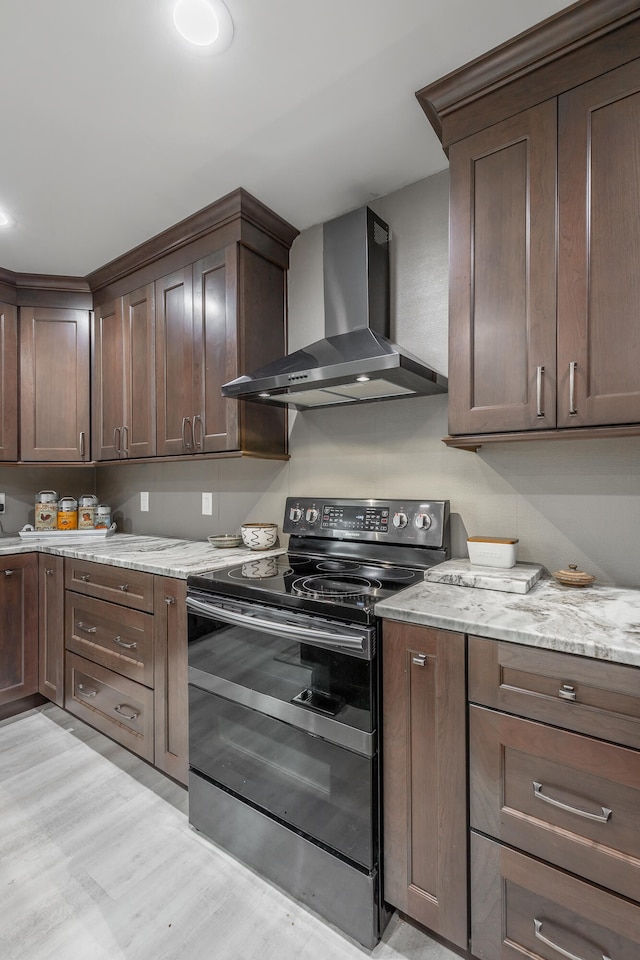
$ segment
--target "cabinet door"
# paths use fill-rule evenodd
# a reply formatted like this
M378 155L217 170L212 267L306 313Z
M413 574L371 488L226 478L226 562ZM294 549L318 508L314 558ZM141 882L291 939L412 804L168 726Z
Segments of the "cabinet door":
M640 59L569 91L559 99L559 225L558 350L558 423L562 426L575 426L640 422L640 324L638 317L640 298L640 179L637 174L640 155Z
M155 702L155 765L186 786L188 770L188 710L186 582L169 578L155 577L155 669L154 680Z
M20 395L21 459L31 461L82 461L89 458L90 390L90 360L89 315L87 311L57 308L25 308L20 308Z
M157 455L173 455L193 452L193 417L195 407L193 389L195 368L194 361L194 339L192 297L192 270L189 266L157 281L155 285L156 325Z
M454 434L543 429L555 426L556 314L556 153L557 107L553 99L450 146L450 282L449 431Z
M383 631L383 697L384 847L383 882L385 900L451 942L467 948L467 836L465 640L463 635L385 620Z
M38 579L37 554L0 557L0 705L32 695L38 691L38 606L37 601Z
M193 271L194 297L194 343L196 362L194 425L194 452L212 452L237 448L238 402L222 397L221 386L235 376L237 295L236 286L237 267L234 245L194 264Z
M0 303L0 461L17 461L18 449L17 444L18 422L17 412L18 396L17 318L17 308L12 305Z
M149 284L123 297L123 310L125 358L125 415L123 420L122 455L129 457L150 457L155 455L156 449L155 357L154 323L154 285Z
M40 554L38 558L38 599L39 621L38 627L39 643L39 693L60 706L64 706L64 558Z
M122 300L118 299L96 308L94 323L94 371L93 396L93 456L95 460L111 460L119 458L122 447L122 428L125 421L124 407L125 401L125 330L123 321Z

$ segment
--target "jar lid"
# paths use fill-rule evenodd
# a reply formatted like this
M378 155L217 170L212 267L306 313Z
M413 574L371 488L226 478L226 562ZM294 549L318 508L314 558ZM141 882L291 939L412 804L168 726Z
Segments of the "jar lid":
M581 587L590 585L595 581L595 577L583 571L578 570L576 564L569 564L567 570L560 570L553 573L554 578L563 585Z
M58 499L58 495L56 491L50 490L44 490L39 492L36 496L36 502L56 502Z
M97 505L98 501L98 497L95 495L81 495L78 502L80 506L86 506Z

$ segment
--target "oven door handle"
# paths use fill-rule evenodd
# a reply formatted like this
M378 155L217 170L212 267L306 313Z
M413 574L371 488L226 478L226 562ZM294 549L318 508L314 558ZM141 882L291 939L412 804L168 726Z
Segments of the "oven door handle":
M186 603L188 608L196 612L233 625L247 626L253 629L259 629L277 636L286 636L328 648L357 650L361 652L365 651L365 638L356 636L331 633L305 627L297 627L290 624L282 624L218 607L213 604L201 602L187 596Z

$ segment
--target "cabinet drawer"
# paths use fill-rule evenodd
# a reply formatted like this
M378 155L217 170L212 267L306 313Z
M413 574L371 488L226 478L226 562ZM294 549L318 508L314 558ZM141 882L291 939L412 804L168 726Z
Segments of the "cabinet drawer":
M125 606L149 612L153 611L153 574L110 565L81 560L67 559L65 563L65 587L83 594L114 602Z
M528 856L471 832L471 885L472 895L471 918L471 953L482 960L547 960L571 956L577 960L636 960L640 953L640 907Z
M470 810L472 827L624 895L640 901L640 752L472 705L470 709Z
M469 637L469 697L470 701L614 742L640 749L640 668L628 666L499 641Z
M145 759L153 762L154 751L153 730L153 691L69 651L66 661L65 708L109 737L117 741Z
M92 661L148 686L153 687L153 615L136 610L127 609L115 604L67 591L66 596L66 648Z

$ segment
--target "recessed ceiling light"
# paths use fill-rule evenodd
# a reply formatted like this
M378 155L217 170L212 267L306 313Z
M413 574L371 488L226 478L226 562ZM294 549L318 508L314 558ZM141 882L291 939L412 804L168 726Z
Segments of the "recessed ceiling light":
M173 6L173 22L176 29L183 39L197 47L208 52L220 53L229 46L233 37L233 22L228 9L222 0L176 0Z
M5 227L10 227L14 225L15 221L6 211L0 210L0 228Z

